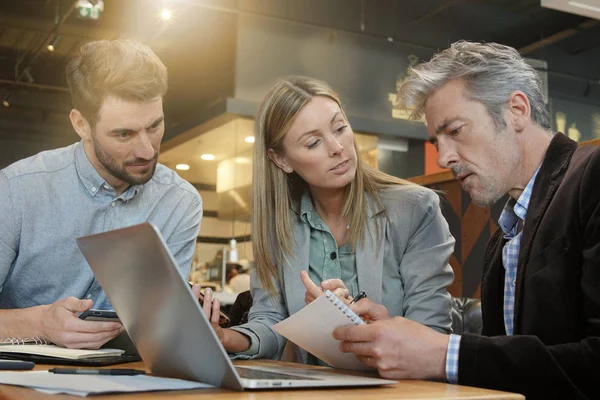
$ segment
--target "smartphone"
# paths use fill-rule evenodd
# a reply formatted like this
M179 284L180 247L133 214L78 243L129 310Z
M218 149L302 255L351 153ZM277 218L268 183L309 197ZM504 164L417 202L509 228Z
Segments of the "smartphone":
M79 315L80 319L88 321L101 321L120 322L116 312L109 310L103 310L91 309L83 312Z
M219 325L225 327L229 325L230 321L230 317L226 314L224 312L220 311L219 321ZM204 297L203 293L200 293L199 301L201 306L202 306L204 301Z
M220 311L219 321L219 325L223 327L227 327L229 325L230 321L230 317L222 311ZM204 296L202 292L200 293L199 302L202 307L204 300ZM193 287L192 283L188 282L191 289Z

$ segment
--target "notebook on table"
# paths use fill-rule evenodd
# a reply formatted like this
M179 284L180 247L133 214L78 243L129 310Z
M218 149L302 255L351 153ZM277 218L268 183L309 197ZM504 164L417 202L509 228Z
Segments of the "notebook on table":
M337 368L355 370L369 370L371 369L362 363L351 353L344 353L339 350L340 342L333 338L333 331L336 327L346 325L360 325L366 323L332 292L328 290L323 294L299 311L286 319L272 326L272 329L302 348L332 366Z
M49 364L78 365L96 366L99 365L109 365L139 360L139 357L123 356L124 350L108 348L104 348L96 350L78 349L71 349L58 346L48 343L44 338L30 337L24 338L0 338L0 358L9 359L17 359Z
M186 281L179 273L175 262L158 230L150 222L134 226L77 239L79 246L147 367L156 375L197 381L234 390L258 389L371 386L392 384L396 381L354 375L325 368L316 369L303 365L290 366L272 365L262 366L252 365L234 367Z

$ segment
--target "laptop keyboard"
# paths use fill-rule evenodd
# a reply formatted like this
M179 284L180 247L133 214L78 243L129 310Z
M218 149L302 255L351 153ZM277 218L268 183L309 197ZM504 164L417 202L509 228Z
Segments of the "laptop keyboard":
M312 378L305 376L278 373L269 371L254 369L252 368L236 367L237 372L242 378L251 379L276 380L321 380L317 378Z

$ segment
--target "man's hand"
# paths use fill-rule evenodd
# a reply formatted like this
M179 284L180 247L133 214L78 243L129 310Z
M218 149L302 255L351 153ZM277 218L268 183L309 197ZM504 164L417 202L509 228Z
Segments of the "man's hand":
M69 348L93 349L97 349L110 340L122 333L124 330L120 322L85 321L78 318L77 314L91 308L93 304L92 300L80 300L74 297L70 297L58 301L52 304L38 307L37 319L34 323L40 324L42 336L52 343Z
M347 304L350 302L349 295L349 291L341 279L331 279L322 281L320 287L315 284L310 278L307 271L301 271L301 279L306 289L305 299L305 303L308 304L313 301L318 297L326 290L332 291L339 298Z
M358 359L366 365L377 369L382 377L390 379L437 379L442 380L446 378L445 369L445 362L449 336L437 332L425 326L402 317L396 317L376 321L365 325L351 326L344 326L336 328L333 333L334 338L342 341L340 351L354 353Z

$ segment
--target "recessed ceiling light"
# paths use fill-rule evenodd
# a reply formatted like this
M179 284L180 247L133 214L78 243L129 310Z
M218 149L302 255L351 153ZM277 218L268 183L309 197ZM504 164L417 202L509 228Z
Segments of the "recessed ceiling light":
M249 136L244 139L246 141L244 142L250 143L254 143L255 141L255 137L253 136Z
M201 157L202 160L215 160L216 157L212 154L202 154Z
M163 9L161 13L161 18L164 20L168 20L170 19L172 15L171 11L167 9Z
M190 166L187 164L177 164L175 168L178 170L180 170L185 171L190 169Z

